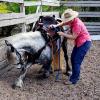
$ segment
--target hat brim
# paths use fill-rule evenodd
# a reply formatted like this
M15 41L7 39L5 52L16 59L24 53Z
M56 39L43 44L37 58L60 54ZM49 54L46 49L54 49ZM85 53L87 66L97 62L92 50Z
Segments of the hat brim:
M79 13L75 11L73 14L74 15L68 18L65 18L63 13L62 18L64 22L68 22L72 20L77 17L78 17Z

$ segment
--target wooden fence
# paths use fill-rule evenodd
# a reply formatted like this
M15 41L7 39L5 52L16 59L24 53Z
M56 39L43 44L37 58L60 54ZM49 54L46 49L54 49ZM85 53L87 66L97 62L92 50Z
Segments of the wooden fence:
M0 27L8 26L12 25L21 24L22 26L22 32L25 32L26 30L26 25L34 22L37 21L37 20L41 14L43 15L53 15L53 14L57 17L59 17L59 12L41 12L43 13L39 12L41 11L41 2L39 1L34 2L32 1L15 0L14 0L0 0L1 1L15 3L19 3L20 5L20 13L12 13L4 14L0 14ZM60 6L61 5L65 6L69 8L74 7L100 7L100 1L65 1L59 0L61 1L54 0L54 2L52 2L48 0L49 1L45 0L42 0L42 5L56 6ZM85 22L86 25L88 29L91 34L100 34L100 22L96 22L92 21L94 22ZM92 12L94 11L89 12L85 11L84 12L80 11L79 13L79 17L82 18L98 18L99 20L100 16L100 12L99 11L97 12ZM37 6L37 10L36 13L32 14L25 15L25 7L27 7L28 6Z
M54 14L56 17L59 17L59 12L43 12L41 13L40 11L41 7L39 6L41 6L41 2L39 1L34 2L30 1L16 0L0 0L1 1L7 2L16 3L20 4L20 13L12 13L4 14L0 14L0 27L9 26L11 25L22 24L22 32L25 32L26 30L26 24L29 24L34 22L37 21L37 20L42 13L42 15L50 15L50 16ZM25 7L27 7L28 6L37 6L37 10L36 13L32 14L25 15ZM44 0L43 0L42 5L57 6L59 6L60 2L59 4L59 1L53 2L48 1L48 2Z
M61 5L65 6L69 8L78 7L82 8L85 7L93 7L97 8L100 7L100 1L95 1L97 0L93 1L86 1L82 0L84 1L61 1ZM99 34L100 36L100 22L95 22L93 19L93 22L85 22L86 25L88 29L91 34ZM92 11L91 12L85 11L79 11L79 17L82 18L93 18L91 19L96 18L100 19L100 11L96 12Z

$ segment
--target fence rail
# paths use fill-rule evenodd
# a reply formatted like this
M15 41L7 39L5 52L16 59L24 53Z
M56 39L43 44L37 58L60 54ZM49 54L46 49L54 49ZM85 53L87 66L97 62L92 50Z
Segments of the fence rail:
M69 7L74 7L72 6L77 7L75 6L80 7L100 7L100 1L62 1L60 2L62 6L63 5Z
M8 2L19 3L23 3L23 0L0 0L1 1Z
M0 27L9 26L10 25L21 24L22 23L29 24L34 22L38 20L36 19L40 18L38 17L41 16L41 13L32 14L26 15L22 14L24 13L15 14L17 13L13 13L11 14L0 14ZM42 15L46 16L47 15L51 15L49 16L54 15L57 17L59 16L59 13L57 12L42 12Z
M41 5L41 2L39 1L25 1L24 4L24 6L37 6ZM42 5L55 6L60 6L60 2L58 1L54 2L50 2L49 0L48 1L44 1L43 0Z
M87 12L79 12L79 17L98 17L99 19L100 15L100 12L89 12L85 11Z

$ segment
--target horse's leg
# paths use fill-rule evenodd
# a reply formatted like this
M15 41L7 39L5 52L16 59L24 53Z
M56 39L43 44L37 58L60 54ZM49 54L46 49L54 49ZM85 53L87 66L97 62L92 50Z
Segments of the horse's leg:
M48 59L44 65L43 64L44 69L43 76L44 78L48 78L50 76L51 70L51 61L49 60Z
M26 64L26 66L25 66L21 69L20 76L19 75L18 80L17 78L12 86L12 88L19 87L21 88L23 85L23 79L25 78L28 68L33 64Z
M62 44L62 48L64 53L64 57L66 62L66 73L64 74L69 75L68 71L70 71L71 70L69 65L68 62L68 58L67 45L67 39L64 38Z

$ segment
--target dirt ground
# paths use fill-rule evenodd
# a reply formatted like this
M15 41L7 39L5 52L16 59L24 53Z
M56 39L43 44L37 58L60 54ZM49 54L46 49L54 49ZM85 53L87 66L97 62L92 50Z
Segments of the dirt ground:
M39 69L37 65L33 66L28 72L25 79L23 88L19 89L21 88L12 89L11 86L13 82L18 76L19 71L14 69L11 71L7 73L6 73L1 77L0 78L0 100L100 100L100 41L94 41L92 45L91 49L86 56L84 61L82 64L81 69L81 77L78 83L79 84L73 85L64 85L62 81L58 82L55 82L55 74L51 75L50 78L46 79L39 79L38 74L39 73L37 73ZM63 79L67 81L67 77L64 76Z

